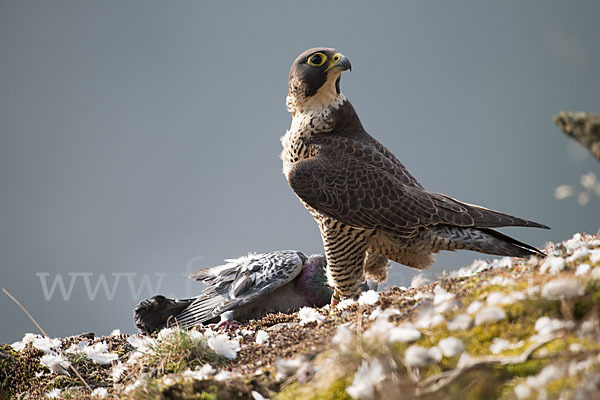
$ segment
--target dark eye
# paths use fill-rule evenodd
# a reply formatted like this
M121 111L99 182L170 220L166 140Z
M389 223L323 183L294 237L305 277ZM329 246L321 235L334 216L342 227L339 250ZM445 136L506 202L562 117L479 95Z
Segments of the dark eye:
M327 56L320 52L314 54L310 56L307 62L308 64L312 66L319 67L323 65L326 61L327 60Z

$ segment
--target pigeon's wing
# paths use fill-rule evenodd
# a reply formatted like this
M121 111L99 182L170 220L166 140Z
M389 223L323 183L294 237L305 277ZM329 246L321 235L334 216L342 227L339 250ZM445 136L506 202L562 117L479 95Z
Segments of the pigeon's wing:
M263 254L254 254L234 260L228 260L227 264L211 268L203 269L191 274L190 277L199 279L210 284L199 297L175 318L181 326L187 326L208 321L228 311L235 309L251 302L287 284L299 275L307 259L305 255L296 251L277 251Z
M517 226L546 227L543 225L480 207L462 203L444 195L428 192L419 185L412 182L410 173L402 174L403 165L389 159L375 146L369 143L334 134L329 134L313 140L321 148L316 156L297 162L288 173L288 182L296 194L306 203L323 214L336 219L350 226L366 229L378 228L406 238L416 235L420 227L441 224L447 224L464 227L486 227Z

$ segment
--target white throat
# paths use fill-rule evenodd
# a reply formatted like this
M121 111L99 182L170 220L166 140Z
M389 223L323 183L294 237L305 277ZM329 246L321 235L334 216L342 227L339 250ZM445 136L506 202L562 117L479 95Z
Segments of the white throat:
M331 73L326 81L317 91L314 95L303 98L298 98L298 96L289 94L286 98L286 108L292 115L294 117L298 114L305 114L319 112L331 107L338 108L345 98L340 92L338 95L336 88L336 80L340 77L341 72L337 73Z

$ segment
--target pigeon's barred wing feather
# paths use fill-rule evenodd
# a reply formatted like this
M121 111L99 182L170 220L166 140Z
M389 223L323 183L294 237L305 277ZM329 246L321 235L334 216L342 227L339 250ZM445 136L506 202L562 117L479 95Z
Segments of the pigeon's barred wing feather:
M211 268L202 269L200 273L192 273L190 277L202 280L210 285L202 291L201 295L180 314L176 318L179 324L183 326L188 326L210 320L227 311L235 309L251 302L287 284L299 275L307 258L300 252L288 250L266 253L258 255L251 255L234 260L228 260L228 264Z
M295 164L288 174L288 182L296 194L309 205L323 214L336 219L352 227L367 229L377 228L401 237L409 238L415 236L421 227L443 224L465 227L489 228L507 226L525 226L547 228L540 224L484 208L463 203L441 194L427 192L419 185L414 183L405 167L394 158L390 158L389 152L383 152L384 147L374 145L375 140L363 131L363 133L345 135L334 133L312 136L308 144L319 145L319 153L314 157L302 160Z

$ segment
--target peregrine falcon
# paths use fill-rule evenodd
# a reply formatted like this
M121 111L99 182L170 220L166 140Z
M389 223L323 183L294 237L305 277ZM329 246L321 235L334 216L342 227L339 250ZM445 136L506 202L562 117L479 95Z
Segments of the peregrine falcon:
M134 311L135 324L142 331L150 331L158 330L170 324L178 324L183 328L189 328L195 324L218 321L219 317L226 322L235 318L241 320L258 319L270 312L287 312L307 306L321 307L329 303L333 290L326 284L325 257L318 255L307 257L301 252L290 250L257 254L253 254L235 259L226 260L226 264L210 268L203 268L189 275L191 279L200 280L208 285L198 297L189 299L177 300L159 296L140 302Z
M452 251L462 249L497 255L521 257L543 254L535 248L492 229L505 226L521 226L550 229L544 225L459 201L442 194L426 191L398 159L384 146L365 131L353 107L340 90L341 72L351 69L350 60L337 50L329 48L312 48L299 55L292 65L289 77L289 90L286 100L287 109L292 115L291 127L282 138L282 150L283 171L290 186L315 219L320 229L326 255L329 276L336 298L357 296L364 273L369 279L386 280L389 259L416 269L427 268L434 261L434 254L442 250Z

